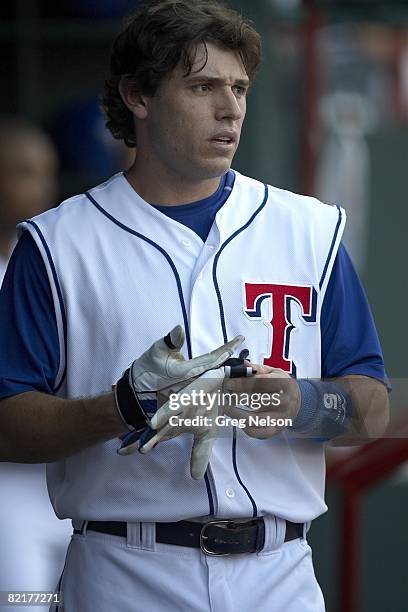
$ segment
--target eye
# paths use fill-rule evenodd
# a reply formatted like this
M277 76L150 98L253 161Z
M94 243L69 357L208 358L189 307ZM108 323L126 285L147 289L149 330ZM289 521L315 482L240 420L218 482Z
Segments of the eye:
M238 96L238 97L245 96L247 92L247 87L241 86L234 86L233 89L234 94Z
M192 88L193 91L197 93L207 93L212 90L210 84L206 83L198 83L200 84L195 84Z

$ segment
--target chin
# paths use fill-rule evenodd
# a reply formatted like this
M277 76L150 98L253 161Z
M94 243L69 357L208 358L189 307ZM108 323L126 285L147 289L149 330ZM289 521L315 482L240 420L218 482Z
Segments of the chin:
M220 160L212 160L211 162L207 162L202 168L202 173L205 174L208 179L212 178L216 178L221 176L227 172L230 169L232 161L231 159L225 159Z

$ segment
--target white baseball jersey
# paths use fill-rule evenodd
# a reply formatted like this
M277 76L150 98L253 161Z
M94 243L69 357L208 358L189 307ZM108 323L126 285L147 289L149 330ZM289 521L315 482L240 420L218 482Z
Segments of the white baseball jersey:
M300 377L320 377L321 367L320 312L345 221L344 211L313 199L271 187L237 173L231 195L220 210L205 244L195 232L152 207L137 195L121 172L87 194L79 195L19 226L31 232L44 259L52 289L59 332L60 366L55 388L60 396L70 398L107 393L129 363L178 323L186 329L185 357L195 356L211 350L238 334L243 334L252 361L280 367ZM192 438L186 434L158 445L149 455L117 456L118 439L97 445L48 466L49 490L56 514L78 520L171 521L214 514L220 517L246 517L273 514L299 523L311 520L324 511L324 456L322 443L296 439L287 430L269 440L252 439L237 428L225 428L216 442L205 478L194 482L189 472Z

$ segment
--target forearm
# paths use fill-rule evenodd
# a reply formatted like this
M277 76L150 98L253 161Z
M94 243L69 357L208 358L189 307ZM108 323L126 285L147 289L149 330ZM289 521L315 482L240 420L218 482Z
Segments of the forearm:
M346 432L342 435L332 439L329 443L333 446L348 446L361 444L382 436L387 428L389 420L389 400L388 391L385 385L378 380L365 376L356 376L352 375L336 379L336 383L340 385L345 390L349 397L352 405L352 415L351 422Z
M37 392L28 392L0 400L0 461L27 463L53 462L78 452L95 444L109 440L126 431L126 427L117 412L113 395L109 394L88 398L69 400Z

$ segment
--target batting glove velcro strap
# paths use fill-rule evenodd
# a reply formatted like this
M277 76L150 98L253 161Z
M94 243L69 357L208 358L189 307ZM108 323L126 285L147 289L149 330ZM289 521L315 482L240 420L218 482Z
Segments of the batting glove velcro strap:
M131 382L131 368L128 368L123 374L116 384L114 395L117 409L122 419L130 429L140 433L145 429L149 422L149 418L145 412L136 392L135 392Z

